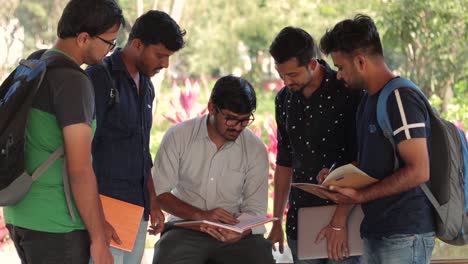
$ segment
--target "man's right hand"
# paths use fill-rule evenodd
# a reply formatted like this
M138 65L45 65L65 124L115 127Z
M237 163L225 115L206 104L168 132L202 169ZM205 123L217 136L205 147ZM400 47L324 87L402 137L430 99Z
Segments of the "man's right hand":
M272 242L272 247L275 252L276 250L275 244L278 243L279 249L279 251L282 255L284 252L284 233L280 222L279 224L276 223L281 221L275 221L269 235L267 239Z
M113 227L108 221L104 220L104 226L106 238L106 241L108 245L110 244L111 240L114 240L117 244L121 244L122 243L116 231Z
M238 223L239 221L229 212L221 208L216 208L214 209L202 212L201 215L202 220L206 220L215 222L219 222L234 225Z
M327 168L323 168L323 169L319 171L318 175L316 177L317 182L320 184L323 182L328 175L329 173L329 169Z
M113 264L113 257L109 249L109 247L105 241L99 242L96 241L91 243L90 251L92 260L94 264Z

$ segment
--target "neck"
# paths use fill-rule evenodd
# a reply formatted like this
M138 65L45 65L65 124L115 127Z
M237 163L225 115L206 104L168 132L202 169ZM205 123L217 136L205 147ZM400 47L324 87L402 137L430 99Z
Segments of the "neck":
M379 92L384 86L386 84L392 79L396 76L388 67L385 63L386 62L380 62L378 63L381 64L376 66L374 71L369 73L369 76L374 76L374 78L370 79L366 88L367 92L371 95L373 95Z
M60 37L53 46L53 48L60 50L65 53L73 60L79 65L81 65L84 63L84 59L82 54L81 53L81 49L76 45L75 38L60 39Z
M136 65L136 57L131 49L131 45L127 45L121 50L120 55L126 67L127 71L136 84L137 89L139 88L139 84L140 74L138 69Z
M136 61L135 56L134 56L130 46L127 45L121 50L120 55L124 63L129 74L133 77L137 75L139 75L139 71L136 65Z
M312 73L312 79L309 85L307 87L306 86L302 92L304 96L304 97L308 98L320 87L325 74L325 70L324 66L318 63L316 68Z

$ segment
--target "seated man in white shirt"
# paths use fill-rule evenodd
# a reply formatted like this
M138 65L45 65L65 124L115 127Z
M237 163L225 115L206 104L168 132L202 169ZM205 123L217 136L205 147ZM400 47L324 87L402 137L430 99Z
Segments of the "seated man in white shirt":
M235 216L244 213L259 216L266 215L267 204L268 174L268 161L265 147L261 140L245 127L254 121L253 113L256 108L256 94L250 83L242 78L231 76L226 76L219 79L214 86L208 104L209 114L180 123L169 129L162 141L155 160L153 177L157 196L163 210L171 214L168 220L206 220L231 224L238 223ZM192 264L215 263L274 263L270 243L262 236L265 230L263 226L252 229L241 234L223 229L203 226L200 231L175 227L165 231L155 246L153 263L161 264L188 263Z

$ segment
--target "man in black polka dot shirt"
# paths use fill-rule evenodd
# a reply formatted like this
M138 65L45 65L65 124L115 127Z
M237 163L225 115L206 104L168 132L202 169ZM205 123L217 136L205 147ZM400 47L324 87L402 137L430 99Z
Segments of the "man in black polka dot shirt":
M361 93L348 90L341 81L337 80L335 71L331 70L326 62L316 58L316 47L310 34L299 28L287 27L281 30L270 46L270 52L275 61L277 70L285 85L277 95L275 102L278 140L276 168L275 172L274 215L282 220L289 192L289 208L287 216L286 231L288 242L295 263L315 263L349 263L359 263L359 257L344 258L342 254L335 254L347 251L346 232L346 219L350 210L350 206L339 206L329 226L324 227L323 231L329 245L333 249L328 252L330 259L312 260L297 260L297 214L299 208L325 205L332 202L320 198L296 188L291 188L291 182L317 183L316 177L321 169L330 167L334 162L341 165L354 161L356 156L355 114ZM279 249L282 253L284 237L281 221L276 221L270 233L269 238L273 243L279 242ZM343 228L342 230L332 229L330 226Z

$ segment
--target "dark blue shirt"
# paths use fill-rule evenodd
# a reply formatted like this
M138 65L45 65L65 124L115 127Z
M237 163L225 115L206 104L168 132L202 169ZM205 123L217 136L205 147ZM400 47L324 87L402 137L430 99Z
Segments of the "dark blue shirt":
M396 234L419 234L434 231L433 209L430 203L420 188L417 187L404 192L367 203L362 205L365 217L361 226L361 236L372 238L379 238ZM377 122L376 109L380 92L372 96L365 95L357 119L358 143L359 154L358 159L360 169L379 180L389 176L393 173L394 159L392 144L385 137ZM387 111L393 130L395 144L413 138L430 138L429 117L422 99L411 90L403 88L399 88L388 97ZM404 166L403 160L398 156L400 165Z
M120 55L120 49L116 49L112 55L104 59L110 74L106 73L106 68L102 65L89 66L86 70L94 85L95 93L97 127L92 146L93 166L98 182L99 193L125 201L145 208L144 217L148 220L149 210L149 200L147 188L147 183L152 165L152 160L149 148L150 130L152 123L152 108L154 97L154 89L149 77L140 74L140 80L139 93L134 81L129 74ZM111 75L119 95L117 100L113 101L110 96L112 84L110 77Z
M292 168L293 172L292 182L317 183L316 176L322 168L329 167L336 162L342 165L356 160L356 152L355 115L361 92L353 92L346 88L342 82L336 79L336 74L324 61L319 60L326 70L325 75L320 86L309 98L305 98L301 92L291 92L288 87L284 87L277 95L275 103L278 142L277 149L277 165ZM296 188L291 188L290 193L286 229L286 233L290 239L297 240L297 220L298 210L303 207L317 206L326 204L330 202Z

